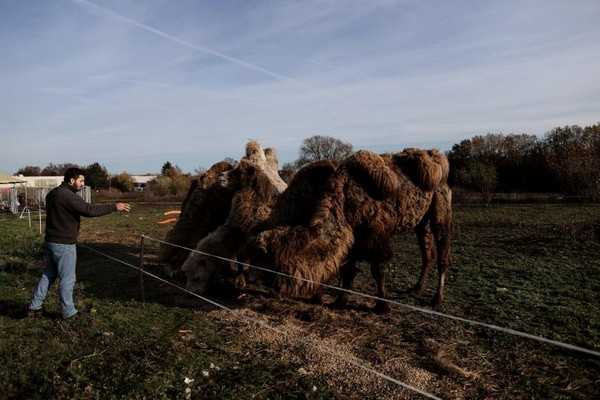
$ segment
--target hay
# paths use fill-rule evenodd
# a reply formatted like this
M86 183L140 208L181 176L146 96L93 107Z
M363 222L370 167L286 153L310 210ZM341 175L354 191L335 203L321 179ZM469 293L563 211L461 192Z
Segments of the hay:
M299 365L298 374L323 378L329 387L335 388L338 393L349 395L353 398L373 398L385 400L416 399L423 398L414 392L383 380L374 374L352 364L347 360L367 366L424 391L435 391L435 375L428 371L410 364L410 357L396 357L375 366L369 364L355 355L352 344L343 335L325 338L306 330L295 321L286 318L281 321L268 320L265 316L248 309L237 310L240 317L261 321L276 328L278 332L259 325L241 322L239 318L229 312L220 310L209 313L211 318L232 324L248 344L266 345L284 362Z

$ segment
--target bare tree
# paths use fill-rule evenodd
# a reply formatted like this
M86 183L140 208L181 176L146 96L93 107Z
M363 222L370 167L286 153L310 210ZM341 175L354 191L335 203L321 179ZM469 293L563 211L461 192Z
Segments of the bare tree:
M546 134L544 141L546 158L551 168L555 170L559 179L561 190L568 193L587 196L591 195L596 198L600 196L600 124L583 128L576 125L555 128Z
M333 137L327 136L315 135L304 140L300 150L300 156L296 163L298 167L299 167L309 162L321 160L328 160L341 161L353 153L353 148L352 144L345 142Z
M49 163L41 172L41 175L46 176L59 176L63 175L68 168L76 167L80 167L77 165L72 163L68 163L58 164Z
M24 176L37 176L41 175L41 168L37 166L27 166L20 168L16 173L17 175L21 174Z
M284 181L289 184L292 178L295 174L297 171L298 167L296 162L287 162L286 164L285 162L279 171L279 174Z

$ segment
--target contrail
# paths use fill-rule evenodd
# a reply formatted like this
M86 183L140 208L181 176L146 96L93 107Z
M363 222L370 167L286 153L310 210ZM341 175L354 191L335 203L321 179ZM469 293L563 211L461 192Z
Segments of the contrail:
M288 76L282 75L238 58L233 57L208 47L194 44L148 25L142 23L122 15L110 9L98 5L88 0L70 0L76 3L82 4L107 14L114 18L156 35L172 41L182 46L220 58L239 65L252 70L260 72L282 81L290 81L305 86L302 82Z

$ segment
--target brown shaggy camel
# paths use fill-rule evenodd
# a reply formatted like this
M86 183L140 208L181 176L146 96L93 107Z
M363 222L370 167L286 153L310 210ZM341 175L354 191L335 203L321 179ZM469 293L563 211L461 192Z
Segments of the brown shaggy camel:
M247 245L244 256L254 263L271 266L297 279L277 277L271 283L281 295L295 297L319 296L320 283L328 282L339 273L344 287L350 289L356 272L356 262L369 261L376 282L378 297L386 298L383 263L392 257L390 239L395 232L410 229L416 230L423 257L422 272L416 288L419 292L423 290L433 260L437 252L439 279L434 305L439 305L443 300L446 275L450 262L451 192L446 183L449 167L446 156L435 150L408 149L400 153L384 157L367 151L359 151L336 167L327 164L309 165L307 171L300 170L274 206L271 218L260 226L259 232ZM376 311L387 311L387 303L378 300ZM337 304L346 303L346 294L338 296ZM316 181L319 185L309 193L306 188ZM314 173L321 176L321 180L315 180Z
M198 241L224 223L230 211L234 189L222 184L219 178L222 174L233 169L233 165L224 161L215 164L197 179L193 181L181 207L181 213L174 227L167 233L165 241L186 247L195 247ZM177 247L161 244L159 258L161 264L166 265L177 271L188 256L189 251Z
M253 229L269 218L273 204L287 186L278 174L278 161L274 150L270 149L263 150L257 142L249 142L246 148L246 156L242 158L237 166L221 174L219 178L219 185L227 189L232 195L227 215L222 223L195 243L195 248L199 251L231 259L235 258ZM238 268L212 257L197 253L190 253L180 269L187 274L187 285L188 289L199 292L205 291L209 283L218 271L220 275L237 275Z
M165 241L189 248L195 248L199 241L225 223L231 211L232 200L243 184L241 171L248 171L248 165L253 165L264 171L279 191L283 191L287 185L276 175L278 162L274 150L269 148L263 150L258 143L251 141L246 145L246 156L242 158L241 165L235 167L227 161L222 161L215 164L197 179L193 181L181 207L181 213L174 227L167 233ZM169 265L177 272L189 255L190 251L176 247L162 244L160 248L159 260L164 265Z

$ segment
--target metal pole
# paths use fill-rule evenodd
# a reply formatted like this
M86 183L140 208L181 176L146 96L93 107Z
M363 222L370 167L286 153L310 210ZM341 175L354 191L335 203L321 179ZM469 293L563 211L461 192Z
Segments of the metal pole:
M139 262L140 272L139 276L140 280L140 288L143 305L145 305L145 300L144 279L144 275L143 271L144 263L144 238L145 237L141 236L140 243L140 255Z
M42 226L41 207L41 202L42 190L38 191L38 207L39 225L39 230L40 236L42 233Z

